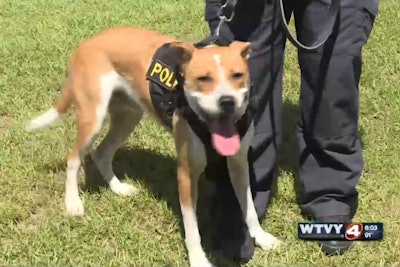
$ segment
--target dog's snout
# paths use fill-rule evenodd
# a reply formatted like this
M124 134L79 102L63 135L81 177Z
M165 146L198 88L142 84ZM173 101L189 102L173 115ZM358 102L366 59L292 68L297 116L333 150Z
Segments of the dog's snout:
M232 112L234 111L235 105L235 100L233 96L221 96L219 100L219 105L222 111L227 113Z

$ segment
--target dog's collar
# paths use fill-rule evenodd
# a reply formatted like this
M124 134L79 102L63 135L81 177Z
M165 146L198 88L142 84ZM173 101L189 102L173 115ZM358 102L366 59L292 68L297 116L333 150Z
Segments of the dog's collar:
M195 47L200 49L211 45L220 46L229 46L232 42L233 41L228 39L221 36L212 35L194 44Z

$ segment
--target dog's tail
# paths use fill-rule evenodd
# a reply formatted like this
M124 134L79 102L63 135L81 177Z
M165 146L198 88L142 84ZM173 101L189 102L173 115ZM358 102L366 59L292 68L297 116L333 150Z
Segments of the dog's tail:
M57 103L51 108L34 119L30 121L26 127L26 129L28 132L36 130L42 128L47 127L53 124L57 121L62 118L62 116L68 109L71 105L72 101L72 91L70 87L67 82L65 86L62 91L61 97Z

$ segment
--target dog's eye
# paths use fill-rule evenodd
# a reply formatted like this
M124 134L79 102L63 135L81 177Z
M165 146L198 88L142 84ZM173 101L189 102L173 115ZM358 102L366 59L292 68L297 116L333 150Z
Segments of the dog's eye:
M210 76L206 75L205 76L201 76L197 77L197 80L201 82L211 82L212 80L212 78Z
M233 74L231 75L233 79L239 79L243 77L244 73L240 72L233 72L235 73L231 73Z

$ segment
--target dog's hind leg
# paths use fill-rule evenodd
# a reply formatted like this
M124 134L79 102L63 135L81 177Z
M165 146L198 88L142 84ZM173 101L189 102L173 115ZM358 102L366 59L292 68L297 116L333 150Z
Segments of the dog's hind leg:
M112 163L113 157L117 149L124 143L141 119L143 115L143 112L140 107L135 104L131 105L118 101L114 106L112 101L109 107L110 117L110 128L106 136L93 154L92 158L104 179L109 185L112 191L118 195L127 196L131 195L137 191L135 187L129 184L120 182L120 181L116 176L112 168Z
M82 201L79 195L78 180L78 173L82 161L101 129L107 112L107 108L114 89L112 82L107 75L101 76L100 70L94 73L85 73L85 69L81 68L79 72L75 72L73 88L75 88L75 112L77 115L77 127L78 135L77 142L73 150L68 156L67 169L66 191L65 200L65 206L68 214L72 216L80 216L84 214L84 209ZM93 79L81 79L86 76ZM86 90L79 90L84 87ZM101 79L96 79L97 76ZM108 85L107 88L104 84Z
M82 201L79 195L78 180L78 174L81 163L83 159L90 147L94 140L94 138L97 134L99 130L98 122L96 118L96 114L95 110L85 108L85 111L79 113L77 124L78 130L78 139L74 149L68 156L67 167L66 193L65 198L65 206L68 214L72 216L80 216L84 214L84 209Z

